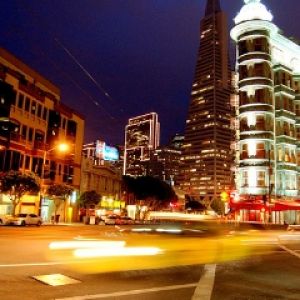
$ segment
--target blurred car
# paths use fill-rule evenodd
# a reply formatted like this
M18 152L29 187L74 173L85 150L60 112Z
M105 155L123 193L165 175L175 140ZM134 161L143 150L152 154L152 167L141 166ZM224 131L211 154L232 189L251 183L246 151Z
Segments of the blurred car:
M32 225L40 226L42 223L42 218L34 214L26 214L20 213L22 214L18 214L12 217L8 220L7 224L12 225L17 225L21 226Z
M121 216L120 218L116 219L116 225L132 225L134 224L134 220L131 218L127 216Z
M0 215L0 225L7 225L9 221L9 220L11 217L11 215Z
M116 225L116 222L120 217L116 215L111 215L107 216L104 220L105 225Z

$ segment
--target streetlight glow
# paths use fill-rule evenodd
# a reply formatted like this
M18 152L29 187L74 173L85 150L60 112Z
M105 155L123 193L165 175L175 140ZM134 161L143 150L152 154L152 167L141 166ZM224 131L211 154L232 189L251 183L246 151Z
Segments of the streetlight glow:
M63 152L67 152L69 149L69 145L66 143L60 143L56 148L59 150L57 151Z

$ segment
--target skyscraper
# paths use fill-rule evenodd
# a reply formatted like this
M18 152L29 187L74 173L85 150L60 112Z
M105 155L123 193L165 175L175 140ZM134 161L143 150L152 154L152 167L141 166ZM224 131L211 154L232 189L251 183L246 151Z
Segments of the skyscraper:
M159 146L160 134L160 124L158 121L158 117L157 113L152 112L147 114L128 119L128 124L125 129L125 141L124 164L124 175L140 176L148 174L146 169L145 169L150 158L151 151L155 150Z
M272 22L273 16L263 3L259 0L244 0L245 4L235 18L235 26L231 32L231 36L237 44L237 67L239 74L239 126L238 143L240 155L237 170L237 190L240 200L232 204L241 220L260 221L268 220L277 223L300 223L300 205L295 200L299 199L300 173L299 174L300 159L300 46L293 40L284 36L277 26Z
M206 6L205 15L201 21L200 30L200 44L194 80L191 93L190 105L186 122L185 135L185 141L183 149L183 170L181 188L190 196L197 200L202 200L208 203L214 199L218 199L221 192L230 188L231 180L232 179L230 169L232 161L232 154L230 148L230 144L232 137L232 131L230 127L231 110L230 105L231 83L231 75L228 50L228 42L227 21L226 16L221 9L219 0L208 0Z
M231 83L231 75L228 50L228 41L227 22L226 15L221 9L219 0L208 0L206 6L205 15L201 22L200 31L200 45L194 80L191 93L191 97L185 131L185 140L182 159L183 161L183 172L181 181L181 188L188 194L197 200L203 200L208 202L218 198L221 192L230 188L231 180L231 175L230 168L232 161L232 154L230 149L230 145L232 138L232 131L230 127L231 109L230 105Z

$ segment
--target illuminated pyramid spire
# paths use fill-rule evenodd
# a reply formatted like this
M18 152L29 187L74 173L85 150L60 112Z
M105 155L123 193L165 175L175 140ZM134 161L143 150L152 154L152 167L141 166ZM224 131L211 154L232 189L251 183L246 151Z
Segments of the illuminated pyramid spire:
M220 2L219 0L207 0L205 15L206 16L208 16L221 11Z

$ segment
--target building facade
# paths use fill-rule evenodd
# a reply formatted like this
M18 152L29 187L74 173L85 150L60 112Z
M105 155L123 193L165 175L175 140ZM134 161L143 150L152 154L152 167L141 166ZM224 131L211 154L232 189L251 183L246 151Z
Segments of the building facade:
M115 147L108 147L106 146L108 153L114 152L114 154L107 154L102 150L104 142L100 141L95 142L83 145L83 151L81 169L81 181L80 192L81 194L87 191L96 191L100 196L99 207L110 209L116 208L120 208L121 195L122 175L121 173L115 165L118 160L117 150Z
M233 138L233 132L231 129L231 115L230 96L232 91L231 82L231 75L228 48L227 20L225 13L221 9L219 0L207 0L205 15L201 22L200 31L200 45L194 80L191 93L191 97L185 131L185 139L182 158L183 164L183 172L181 176L181 189L185 191L189 196L196 200L204 201L208 204L215 199L219 199L220 193L230 189L232 182L231 166L233 158L231 147L231 142Z
M231 36L236 43L237 58L236 66L239 76L238 82L239 104L238 110L239 132L238 146L239 156L237 167L237 200L231 206L239 211L241 220L271 221L275 223L300 223L299 207L300 203L295 200L299 199L300 143L300 46L294 41L284 36L276 25L272 23L273 17L270 12L260 0L244 0L245 4L235 18L235 26L231 31Z
M145 163L150 160L150 155L152 151L159 147L160 135L160 125L157 113L152 112L144 115L139 116L129 119L128 124L125 129L125 139L124 162L124 175L139 176L146 175Z
M0 48L0 168L2 172L11 170L34 174L39 178L44 177L41 181L41 194L34 197L24 196L20 204L17 208L17 213L40 213L46 221L51 213L50 202L43 196L48 185L55 183L59 184L63 183L71 185L75 189L79 189L80 183L80 173L81 153L84 131L84 120L82 116L61 102L59 88L4 49ZM5 195L1 195L0 213L10 213L10 202L6 199ZM61 142L69 144L68 152L63 154L58 151L57 147Z
M181 151L170 147L161 147L151 152L150 159L145 167L146 171L146 175L154 177L166 182L171 186L174 186L178 184L179 175L181 162L180 158L181 156Z

